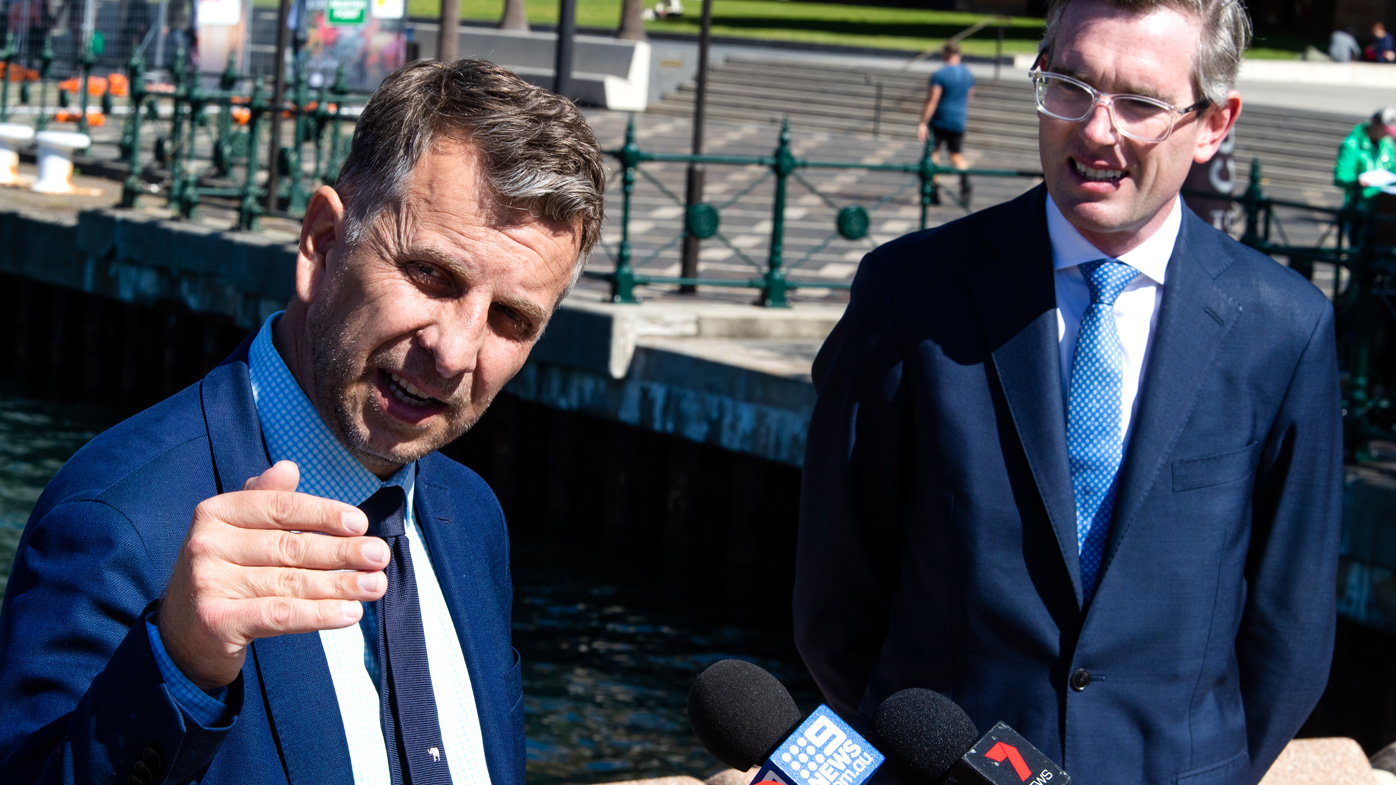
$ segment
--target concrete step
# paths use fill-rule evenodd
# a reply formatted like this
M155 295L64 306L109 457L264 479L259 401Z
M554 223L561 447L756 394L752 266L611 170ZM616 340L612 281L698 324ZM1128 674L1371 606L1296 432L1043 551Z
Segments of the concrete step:
M715 121L776 125L786 117L794 133L877 134L888 139L912 138L925 96L927 75L894 69L830 67L813 62L733 56L709 73L708 117ZM1259 158L1267 188L1281 190L1275 194L1294 197L1302 191L1312 198L1315 191L1331 187L1331 171L1338 144L1353 125L1352 117L1328 113L1249 106L1238 121L1236 158L1241 175L1248 173L1251 160ZM1037 156L1037 121L1028 81L1010 69L998 80L979 80L967 130L967 145L995 163L982 165L1025 167ZM687 85L650 108L652 114L691 118L694 86ZM883 85L880 105L875 85ZM1341 199L1335 189L1332 203Z

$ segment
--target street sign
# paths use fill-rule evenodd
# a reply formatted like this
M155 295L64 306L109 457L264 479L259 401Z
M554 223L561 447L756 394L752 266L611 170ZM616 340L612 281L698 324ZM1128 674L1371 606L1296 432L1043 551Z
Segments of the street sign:
M336 26L359 25L364 23L367 12L368 0L327 0L326 19L329 24Z

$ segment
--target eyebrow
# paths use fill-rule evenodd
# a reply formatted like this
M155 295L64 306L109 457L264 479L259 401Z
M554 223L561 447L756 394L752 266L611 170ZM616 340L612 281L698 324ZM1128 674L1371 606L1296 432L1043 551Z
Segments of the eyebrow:
M1134 95L1149 98L1171 104L1175 103L1158 92L1147 88L1135 89L1119 92L1112 94L1121 96ZM1062 75L1071 77L1099 89L1086 75L1075 69L1068 67L1057 67L1049 70Z
M415 255L428 257L431 261L448 270L468 285L472 283L472 275L460 262L450 255L433 246L424 246L407 253L408 259ZM496 298L498 302L523 314L534 322L533 328L538 331L548 322L549 312L530 300L505 293Z

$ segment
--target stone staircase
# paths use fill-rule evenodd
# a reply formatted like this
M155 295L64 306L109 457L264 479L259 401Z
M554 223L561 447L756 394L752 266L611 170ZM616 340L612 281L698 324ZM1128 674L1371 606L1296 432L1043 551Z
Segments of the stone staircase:
M709 73L708 118L712 121L754 124L776 124L788 117L793 136L814 133L912 139L926 93L926 74L866 65L856 69L812 60L739 55L727 58ZM1277 198L1324 205L1340 204L1341 195L1331 184L1331 172L1337 146L1360 116L1246 105L1236 130L1237 177L1244 182L1252 159L1259 159L1266 193ZM1023 72L1004 66L999 80L980 78L969 115L965 149L973 167L985 168L1038 168L1037 122L1028 82ZM649 107L648 114L691 118L695 85L690 83Z

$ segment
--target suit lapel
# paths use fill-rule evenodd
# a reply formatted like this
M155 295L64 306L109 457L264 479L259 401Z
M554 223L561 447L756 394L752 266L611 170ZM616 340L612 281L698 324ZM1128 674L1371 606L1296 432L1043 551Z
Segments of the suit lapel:
M1166 463L1198 399L1202 383L1209 375L1219 347L1241 315L1241 307L1219 289L1213 280L1230 262L1230 254L1191 212L1185 209L1182 226L1169 263L1160 313L1140 391L1129 443L1120 474L1115 511L1107 537L1101 567L1102 581L1113 556L1129 530L1140 507Z
M289 782L295 785L353 781L347 742L338 722L338 703L318 633L260 639L251 646L250 660L260 680L262 693ZM220 493L240 490L246 480L268 469L269 463L252 394L247 363L250 337L235 353L206 376L200 389L203 412ZM249 689L253 688L247 666L243 676Z
M1046 227L1045 188L1039 187L1009 204L985 226L985 239L997 254L976 264L969 274L970 285L1000 384L1079 602L1081 598L1075 510L1067 451L1051 246Z
M457 495L438 481L433 466L442 458L434 454L419 461L414 505L421 531L432 554L450 554L450 559L438 558L433 561L437 579L448 607L463 653L480 723L485 756L491 782L497 785L509 785L513 779L513 729L509 724L510 702L503 684L505 674L492 667L487 652L494 642L478 638L492 634L509 635L508 629L493 631L481 628L488 616L482 605L483 598L492 594L496 588L481 585L481 577L490 574L477 545L470 536L471 522L454 501Z
M354 781L346 738L341 722L338 702L320 638L317 632L260 639L253 643L252 652L270 717L288 780L291 785L315 785L319 783L345 783Z

